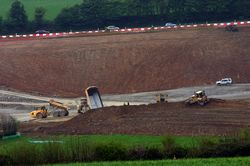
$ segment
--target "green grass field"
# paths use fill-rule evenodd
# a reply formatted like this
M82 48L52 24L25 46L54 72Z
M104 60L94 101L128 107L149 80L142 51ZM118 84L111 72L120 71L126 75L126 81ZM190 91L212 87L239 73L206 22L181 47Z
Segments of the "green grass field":
M34 12L36 7L44 7L46 10L45 19L49 20L53 20L60 12L63 8L67 7L71 7L75 5L75 4L79 4L83 1L81 0L20 0L24 6L25 8L25 10L29 20L33 20L34 18ZM13 0L0 0L0 16L4 18L4 20L7 16L7 14L11 7Z
M169 160L149 161L139 161L119 162L104 162L84 163L79 163L61 164L57 164L53 166L64 166L68 165L73 166L118 166L164 166L168 165L175 166L240 166L246 166L250 165L250 157L238 157L236 158L224 158L200 159L191 159L173 160Z
M68 163L70 164L55 164L55 166L71 165L75 166L79 165L94 166L100 165L107 166L105 165L118 166L124 165L130 166L134 165L138 166L151 165L192 165L196 166L203 165L250 165L250 157L222 158L200 159L202 158L190 159L201 152L208 152L212 149L206 149L209 151L195 151L203 144L205 140L219 143L225 137L207 137L169 136L164 136L122 135L90 135L72 136L68 136L33 137L27 137L23 136L15 138L0 140L0 156L8 156L16 163L26 163L28 159L30 163L44 163L42 164L51 163ZM143 147L156 148L162 152L166 150L163 146L163 142L167 139L175 140L171 144L173 143L179 147L185 147L189 149L191 153L189 154L184 151L178 151L188 154L187 156L178 156L176 160L157 160L145 161L146 158L137 157L147 151L138 151L140 154L132 153L132 156L137 155L136 161L125 161L126 160L133 160L133 158L123 158L129 156L129 150ZM157 151L148 151L150 155L155 155ZM165 156L164 159L171 159L176 158L172 156ZM117 162L96 162L97 161L113 161L118 160ZM211 146L210 142L209 144L205 144L205 149ZM83 162L85 161L85 163L69 163L74 161ZM227 152L221 153L221 149L219 155L229 153ZM116 158L122 153L122 158ZM33 158L26 157L33 155ZM229 147L229 146L222 143L223 145ZM171 150L167 152L175 152ZM249 147L246 144L245 148ZM240 156L235 153L235 156ZM184 158L189 157L189 160ZM88 163L90 161L94 161L94 162ZM112 145L110 146L104 146L106 145ZM227 148L223 149L227 151ZM119 161L120 159L124 161ZM111 157L115 157L115 159ZM228 144L233 145L235 144Z
M164 138L164 136L145 136L119 135L85 135L81 136L57 136L46 138L36 138L22 137L5 140L1 140L0 143L0 152L1 154L2 150L20 144L28 143L29 141L33 141L52 140L61 141L65 142L70 141L73 139L78 139L83 140L90 143L104 144L108 144L112 143L121 145L128 148L137 146L156 147L162 148L162 142ZM204 138L208 138L206 137L194 137L176 136L172 137L173 138L177 144L183 147L191 147L199 145L199 142ZM212 137L208 139L211 139L215 141L219 139Z

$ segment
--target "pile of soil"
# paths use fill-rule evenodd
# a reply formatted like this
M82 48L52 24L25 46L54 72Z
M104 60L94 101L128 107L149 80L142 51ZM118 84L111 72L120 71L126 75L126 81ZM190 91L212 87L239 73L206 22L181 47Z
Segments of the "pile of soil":
M92 84L98 86L102 94L107 93L128 93L171 89L190 86L201 85L214 84L215 81L224 77L232 77L236 83L250 82L249 72L250 70L250 31L249 27L241 27L238 32L227 32L223 29L210 28L181 30L169 30L164 32L99 36L35 40L2 42L0 46L0 53L1 57L0 66L0 85L26 92L36 92L46 95L52 95L70 97L83 96L83 90Z
M20 124L22 133L34 135L74 134L111 134L162 135L236 135L242 128L246 128L250 126L250 100L230 100L226 101L222 100L212 99L208 105L204 106L192 105L193 106L186 105L182 102L176 103L160 103L147 105L133 106L108 107L96 110L89 111L83 114L80 114L74 118L66 122L47 124L34 122L30 124Z

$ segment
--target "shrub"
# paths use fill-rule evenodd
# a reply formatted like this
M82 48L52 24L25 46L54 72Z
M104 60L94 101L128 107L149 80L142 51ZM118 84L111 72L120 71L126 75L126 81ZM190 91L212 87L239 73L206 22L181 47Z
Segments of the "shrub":
M10 165L10 164L11 158L10 160L9 156L5 155L0 155L0 164L1 166Z
M198 148L195 150L194 151L194 157L198 157L196 156L203 157L212 157L214 154L214 150L216 145L215 141L214 143L211 139L203 138L205 139L202 139L200 144Z
M162 143L164 148L165 157L168 158L172 158L170 159L177 158L182 158L187 156L187 152L188 150L184 148L177 145L174 139L174 138L167 136L166 136L163 141Z
M243 128L245 129L241 129L239 133L239 136L238 136L240 140L245 141L246 141L250 142L250 129L248 128Z
M99 161L108 161L119 160L123 160L127 159L127 155L126 151L127 151L123 146L116 144L110 143L112 144L101 144L96 146L95 153L95 159Z
M128 152L128 159L131 160L144 160L145 158L145 152L146 154L145 149L144 147L134 147L136 148L129 149Z
M75 161L80 162L84 162L93 161L95 156L95 145L94 145L91 143L79 138L80 137L75 137L68 142L66 142L66 147L65 151L66 151L67 155L66 157L67 161L73 162Z
M15 119L11 116L7 114L0 114L0 137L3 136L7 136L16 134L17 130L17 123Z
M33 165L42 161L39 159L40 155L41 154L37 153L37 148L35 145L31 145L26 143L23 144L19 144L15 146L9 147L11 148L6 149L6 155L8 155L7 159L10 161L6 162L10 165Z
M163 159L163 155L164 156L162 151L158 148L154 147L137 147L133 148L129 150L128 151L128 160L152 160Z
M65 157L66 159L67 152L64 151L63 146L61 143L59 143L51 141L51 142L46 143L42 145L41 152L39 153L41 153L39 157L41 158L39 159L42 159L41 163L56 163L65 162Z

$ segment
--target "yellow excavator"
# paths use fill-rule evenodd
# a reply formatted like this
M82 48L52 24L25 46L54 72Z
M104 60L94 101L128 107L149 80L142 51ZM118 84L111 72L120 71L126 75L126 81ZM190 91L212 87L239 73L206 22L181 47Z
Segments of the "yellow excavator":
M36 109L31 112L30 111L30 116L33 118L37 118L41 119L42 118L46 118L50 115L51 115L52 113L53 117L57 117L68 116L69 114L69 108L62 103L54 100L52 99L48 101L49 106L53 109L51 110L49 110L45 105L40 107L34 108Z

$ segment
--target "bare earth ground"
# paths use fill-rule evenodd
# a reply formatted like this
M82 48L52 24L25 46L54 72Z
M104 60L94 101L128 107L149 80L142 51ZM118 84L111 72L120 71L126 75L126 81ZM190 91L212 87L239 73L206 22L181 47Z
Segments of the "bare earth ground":
M214 81L223 77L232 77L236 83L245 83L250 82L249 72L250 68L250 27L241 27L238 33L227 32L223 29L210 28L183 30L173 30L164 32L100 36L66 38L43 40L0 42L0 53L1 57L0 66L0 85L26 92L36 92L44 95L72 97L81 96L83 90L90 85L95 85L100 88L102 94L132 93L136 92L153 91L200 85L207 85L214 84Z
M176 89L156 92L148 92L132 94L114 95L104 95L103 97L105 106L112 105L123 105L124 102L128 101L132 104L136 104L144 102L145 104L141 105L119 106L110 106L102 109L89 111L83 114L77 114L76 110L70 110L70 117L60 118L47 117L49 118L39 120L30 118L28 114L32 109L29 105L17 101L19 96L21 101L26 101L30 100L30 104L36 104L35 99L39 101L40 96L34 96L15 92L1 91L4 95L0 99L11 98L8 105L8 110L0 109L3 112L9 113L19 120L20 132L23 134L33 136L42 136L58 134L133 134L166 135L172 134L177 135L233 135L238 133L240 129L249 127L250 109L250 84L236 84L229 86L221 86L193 87ZM212 101L205 107L197 106L186 106L183 101L192 94L193 90L205 89ZM155 95L160 93L169 94L169 103L155 104ZM19 109L22 104L23 110L18 109L11 104L14 102L19 103ZM76 102L78 99L55 99L58 100ZM232 99L230 100L215 99L211 97L220 97L224 99ZM7 94L12 94L12 97L8 96ZM41 96L41 99L46 98Z
M139 134L162 135L170 134L181 135L230 135L235 134L242 128L249 127L250 123L250 84L236 84L231 86L221 87L214 86L215 81L224 77L232 77L235 83L250 83L249 73L250 69L250 27L242 27L238 33L226 32L222 29L212 29L208 28L202 29L178 30L164 32L152 33L83 37L28 41L12 41L0 43L0 86L4 89L8 88L37 95L22 94L6 91L0 91L0 111L13 114L20 122L20 133L28 135L69 134ZM57 98L57 96L72 97L79 97L83 95L83 90L90 85L96 85L101 90L106 106L116 103L120 105L128 101L133 104L143 104L145 105L116 106L106 107L102 109L79 114L73 109L70 116L62 119L49 117L48 119L36 120L30 120L28 115L33 106L44 104L52 97L76 107L80 98ZM196 90L205 89L210 98L231 99L226 101L214 99L205 107L195 106L187 106L182 102ZM170 103L153 104L157 93L168 94ZM179 88L191 86L191 88Z
M186 106L183 102L175 103L152 104L148 105L132 106L118 106L108 107L94 111L90 111L83 114L80 114L69 121L57 123L23 123L21 125L21 132L28 135L37 135L62 134L66 135L71 134L120 134L165 135L233 135L238 133L240 129L250 127L250 100L244 100L238 101L229 100L227 101L212 99L210 104L204 107L196 106Z

